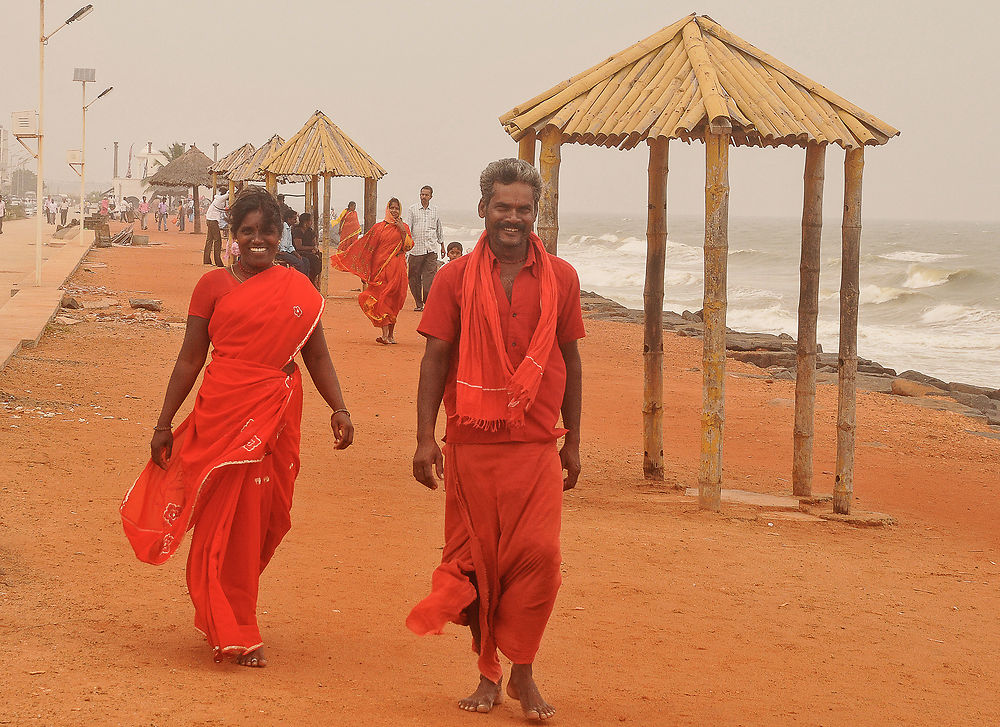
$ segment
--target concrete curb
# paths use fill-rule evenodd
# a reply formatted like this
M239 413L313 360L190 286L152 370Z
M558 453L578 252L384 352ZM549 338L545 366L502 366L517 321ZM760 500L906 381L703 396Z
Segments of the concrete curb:
M59 311L63 293L61 288L80 266L84 258L93 246L93 233L83 235L86 242L76 238L48 247L48 258L42 265L42 285L34 286L34 273L29 274L10 290L11 297L0 306L0 370L1 372L21 348L29 348L37 345L46 327Z

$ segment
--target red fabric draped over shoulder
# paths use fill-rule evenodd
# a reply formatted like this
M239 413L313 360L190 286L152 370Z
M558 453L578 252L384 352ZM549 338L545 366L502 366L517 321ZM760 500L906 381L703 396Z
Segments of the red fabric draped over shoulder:
M290 489L298 470L298 432L301 402L301 376L297 369L290 375L281 370L301 349L319 321L325 303L306 277L287 268L275 267L257 275L223 296L217 303L209 323L209 333L214 349L191 414L175 429L172 456L165 471L150 460L119 506L125 532L139 560L161 565L175 552L186 530L194 523L205 486L224 469L262 461L266 455L276 455L276 467ZM294 436L278 442L293 417Z
M395 323L399 312L404 304L407 290L407 277L405 253L414 246L408 229L404 237L394 225L384 221L376 224L361 238L331 256L331 264L334 268L354 274L364 280L365 286L358 298L359 306L375 327L379 327Z

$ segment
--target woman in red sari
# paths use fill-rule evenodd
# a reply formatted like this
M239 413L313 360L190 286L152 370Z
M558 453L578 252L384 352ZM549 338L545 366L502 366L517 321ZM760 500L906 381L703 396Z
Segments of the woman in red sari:
M339 241L338 250L346 250L356 239L360 232L360 225L356 209L356 202L350 201L348 205L334 221L332 224L339 224Z
M374 225L362 238L344 248L343 244L337 253L331 256L332 267L358 275L366 285L358 297L360 308L376 327L381 327L383 333L375 340L382 344L395 344L394 331L397 317L405 301L407 290L407 274L405 253L413 247L413 241L408 226L401 221L401 205L398 199L392 197L387 206L385 220Z
M280 208L273 195L259 188L250 188L240 194L230 211L231 227L241 254L232 266L204 274L193 292L184 341L168 384L163 406L150 444L151 459L119 507L126 535L140 561L161 565L176 551L186 531L193 528L187 567L187 587L195 607L195 625L207 638L218 662L228 653L242 666L266 666L256 614L259 577L289 527L292 492L299 465L302 377L293 359L299 352L317 388L333 411L331 422L336 450L348 447L353 442L353 428L319 322L325 302L306 277L297 271L273 265L281 232ZM171 423L203 367L210 343L213 353L190 416L175 429Z

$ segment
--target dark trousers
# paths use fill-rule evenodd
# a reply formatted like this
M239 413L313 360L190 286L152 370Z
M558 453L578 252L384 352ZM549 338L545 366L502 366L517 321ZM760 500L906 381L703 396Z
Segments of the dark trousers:
M65 226L67 220L68 210L60 210L61 225Z
M206 241L204 249L203 260L204 264L212 264L211 256L214 252L214 262L216 266L222 267L223 265L221 254L222 242L221 232L217 220L207 220L208 229Z
M274 260L280 264L286 264L292 268L296 269L304 275L310 278L311 268L309 261L305 258L301 257L296 254L284 252L278 252Z
M434 251L417 255L410 254L408 262L408 280L411 293L418 308L422 308L426 300L434 277L438 269L438 256Z

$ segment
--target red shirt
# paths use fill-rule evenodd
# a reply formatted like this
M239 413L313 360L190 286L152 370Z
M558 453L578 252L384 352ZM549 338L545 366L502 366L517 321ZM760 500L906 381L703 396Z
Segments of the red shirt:
M202 276L193 290L189 306L188 315L197 316L207 319L211 318L217 300L240 284L230 271L225 268L216 268Z
M525 426L514 430L486 431L459 423L456 411L456 386L461 318L463 275L472 256L467 255L445 265L435 275L418 329L419 334L447 341L452 344L451 359L443 396L447 420L445 439L450 443L498 443L514 441L537 442L552 441L566 433L565 429L557 428L566 382L566 367L559 345L552 346L537 395L525 416ZM540 287L534 250L529 247L527 260L515 279L510 301L502 286L496 256L487 247L504 343L510 360L515 367L522 361L540 317ZM567 343L585 337L580 300L580 288L577 273L568 262L546 253L554 272L557 289L557 344Z

